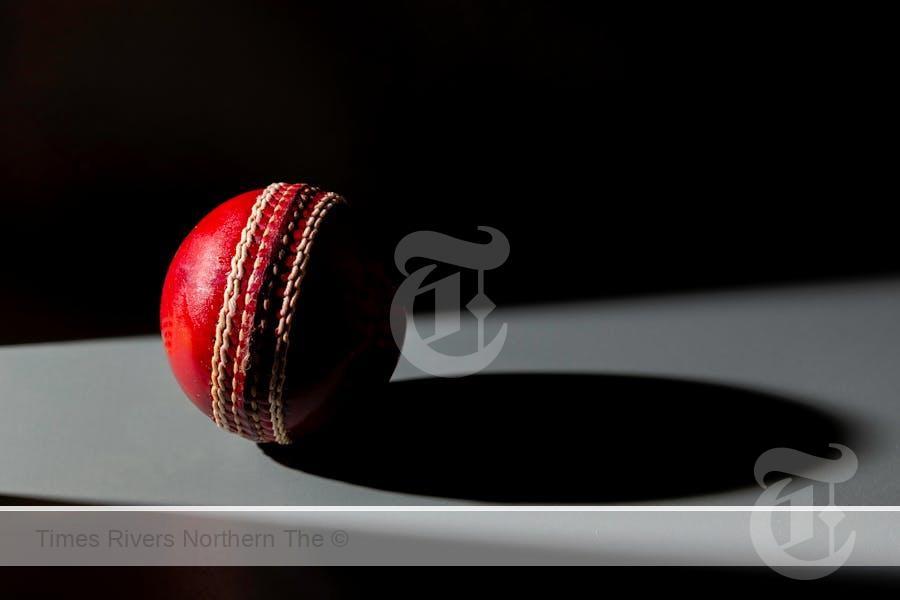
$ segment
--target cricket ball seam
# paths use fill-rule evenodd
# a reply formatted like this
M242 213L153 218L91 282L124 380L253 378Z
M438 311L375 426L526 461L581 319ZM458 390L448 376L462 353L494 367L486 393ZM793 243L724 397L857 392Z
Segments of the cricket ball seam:
M270 248L279 247L279 233L284 221L284 215L290 213L302 186L296 184L287 186L278 191L282 194L269 215L260 237L255 256L244 291L244 300L241 314L237 345L235 349L232 385L232 409L237 420L242 409L256 433L254 439L263 440L265 436L260 421L259 408L255 394L251 394L249 411L246 400L246 378L250 360L253 355L251 351L253 321L255 320L259 289L255 289L258 282L261 287L269 267L268 260Z
M302 222L304 212L321 191L317 188L303 183L296 194L297 199L290 212L292 213L282 224L284 231L278 231L280 244L270 263L270 274L267 270L268 283L263 293L263 310L259 316L256 330L259 335L260 343L265 344L271 343L271 348L274 353L274 332L268 332L273 315L271 311L283 292L283 288L274 284L281 283L286 278L287 268L292 262L295 250L295 246L299 244L297 225ZM264 398L259 400L265 407L266 436L263 441L280 441L287 444L287 434L279 432L279 423L283 421L283 405L273 402L268 387ZM257 381L263 377L261 370L264 362L256 364L256 368L251 373L251 399L257 400ZM267 352L257 351L257 356L268 355Z
M306 223L294 257L292 267L287 279L282 299L282 305L279 311L279 320L275 329L276 343L273 363L269 386L269 402L272 418L273 431L277 442L281 444L289 444L290 440L284 424L283 403L282 399L286 369L287 352L289 347L289 336L299 294L300 286L304 277L311 248L322 221L334 205L344 202L343 197L331 192L327 192L314 198L308 216L304 215Z
M257 441L274 441L276 437L274 430L273 421L278 419L281 413L273 411L269 399L268 390L263 398L259 397L257 388L268 353L263 348L269 344L272 303L276 299L280 289L275 287L275 283L281 281L279 268L287 265L292 257L292 248L298 242L295 230L301 219L303 209L319 192L318 188L305 184L299 184L290 205L285 212L285 217L278 224L277 230L273 231L271 255L263 257L266 261L260 286L257 290L248 289L248 293L252 292L255 312L253 320L252 336L256 339L251 341L253 361L241 363L241 367L244 371L244 391L249 387L249 399L252 407L263 406L262 415L258 422L263 433ZM248 399L245 392L240 397L245 404ZM262 309L258 309L261 301Z
M293 217L288 224L288 230L283 239L283 248L273 266L271 282L280 282L285 286L276 288L274 298L270 293L268 298L274 301L266 310L272 311L275 304L283 304L291 271L288 270L296 260L297 253L305 247L301 230L296 229L298 225L305 224L308 215L323 192L312 186L304 186L298 194L299 199ZM271 437L267 440L285 444L290 442L284 423L284 405L281 392L273 393L272 383L273 379L272 373L278 368L277 355L278 346L277 342L278 330L277 324L272 333L272 359L267 386L266 403L269 409L269 423L271 427ZM278 275L279 267L284 267L284 275ZM273 317L282 315L280 310Z
M243 271L243 261L246 260L247 252L246 248L261 215L263 207L268 204L272 196L283 186L280 182L267 187L256 200L236 246L231 261L218 319L211 364L211 392L213 417L216 424L225 429L240 433L240 425L236 422L234 430L228 422L225 390L227 385L226 370L229 357L230 337L233 315L236 310L236 305L234 301Z
M270 217L276 214L279 206L283 203L287 195L288 187L280 187L272 197L261 209L255 219L247 245L243 248L236 273L236 283L229 308L228 325L231 331L237 330L237 337L234 344L229 347L228 357L231 363L226 363L226 373L231 375L231 388L222 391L227 392L230 400L230 408L234 426L239 434L251 437L248 430L245 434L242 418L246 416L242 411L237 393L241 376L239 365L239 359L241 348L244 338L241 325L246 307L246 294L247 284L245 280L248 276L252 278L252 266L249 270L244 268L248 260L260 254L262 241L258 233L261 226L261 222L268 211ZM227 338L230 342L234 334L230 332ZM238 321L238 312L242 314ZM271 204L271 211L267 210Z
M256 441L275 441L281 444L291 443L285 424L283 399L290 331L313 242L325 217L334 206L345 201L341 196L304 184L287 185L281 183L270 185L257 197L232 256L219 312L211 362L210 390L213 419L220 427ZM266 338L267 318L273 301L280 301L274 333L274 346L266 400L258 398L256 369L261 366L253 362L254 346ZM286 275L279 274L279 267L291 267ZM280 277L285 287L275 286ZM256 315L259 303L262 307L261 315ZM303 225L302 233L294 230Z

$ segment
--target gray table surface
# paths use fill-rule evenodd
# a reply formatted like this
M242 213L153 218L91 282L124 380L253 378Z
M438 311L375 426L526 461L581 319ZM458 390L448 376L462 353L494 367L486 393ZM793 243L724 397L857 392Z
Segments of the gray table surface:
M900 280L878 281L678 295L655 298L590 302L497 310L491 320L509 323L507 345L489 372L621 373L696 379L806 398L828 414L854 421L864 443L856 476L842 486L842 504L900 505L897 466L900 462ZM233 505L418 505L463 503L457 500L393 493L311 475L275 463L250 442L222 433L184 399L168 368L158 336L0 347L0 495L118 504ZM753 505L761 489L752 487L646 503L652 504ZM393 378L398 380L424 376L409 364L401 361Z

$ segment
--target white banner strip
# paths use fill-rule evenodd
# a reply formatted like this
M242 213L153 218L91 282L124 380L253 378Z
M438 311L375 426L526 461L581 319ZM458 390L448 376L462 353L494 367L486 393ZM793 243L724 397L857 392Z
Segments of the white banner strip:
M854 510L849 507L820 507L803 512L715 507L671 510L661 508L582 510L567 506L541 511L525 507L429 510L335 509L199 510L59 510L0 511L0 565L455 565L550 564L742 566L769 565L776 569L812 567L831 571L843 565L868 566L900 566L900 515L894 506L884 510Z

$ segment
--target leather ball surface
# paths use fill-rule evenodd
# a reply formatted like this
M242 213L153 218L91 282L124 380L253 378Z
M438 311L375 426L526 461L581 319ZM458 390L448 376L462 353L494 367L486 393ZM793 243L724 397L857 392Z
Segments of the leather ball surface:
M343 395L364 395L367 386L389 380L400 353L391 335L389 313L394 287L383 263L361 242L360 226L352 221L352 210L340 196L305 184L275 184L236 196L210 212L187 236L171 262L164 284L160 311L161 331L172 371L190 400L221 427L254 441L285 443L320 424L334 399Z

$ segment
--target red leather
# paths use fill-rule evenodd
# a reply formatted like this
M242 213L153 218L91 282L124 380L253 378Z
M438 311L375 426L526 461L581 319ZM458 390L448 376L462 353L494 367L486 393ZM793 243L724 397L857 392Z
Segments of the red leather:
M344 389L365 390L365 385L389 379L400 353L390 334L388 313L393 287L383 265L373 258L373 253L361 248L352 227L342 211L353 210L341 205L322 220L321 230L309 253L309 270L300 287L297 313L291 332L283 399L285 424L292 437L318 425L329 402ZM260 189L236 196L212 211L191 231L174 256L164 283L160 313L162 337L173 373L191 402L212 418L211 362L219 316L233 256ZM285 266L279 263L280 278L249 283L249 272L243 277L241 302L247 299L248 315L256 315L250 324L235 323L247 342L244 346L249 362L267 367L275 334L271 330L284 289ZM311 203L296 222L290 248L296 249ZM262 435L241 433L256 441L271 441L271 422L263 421ZM239 397L234 404L239 410L245 407L243 376L233 388ZM260 259L268 278L270 263L278 259L265 251ZM252 254L248 263L252 265L259 247L257 239L249 246ZM268 312L261 309L267 297L271 307ZM257 377L258 386L269 380ZM237 343L233 351L241 358Z
M233 253L260 190L254 190L235 197L210 212L189 234L179 248L170 265L163 288L160 313L161 331L171 367L177 380L191 401L207 415L212 415L210 391L210 367L217 322Z

